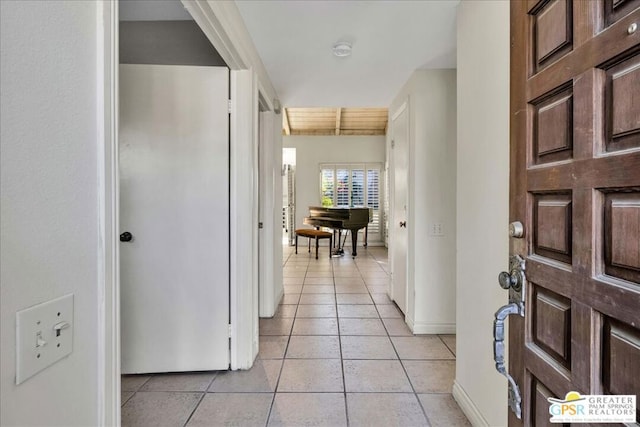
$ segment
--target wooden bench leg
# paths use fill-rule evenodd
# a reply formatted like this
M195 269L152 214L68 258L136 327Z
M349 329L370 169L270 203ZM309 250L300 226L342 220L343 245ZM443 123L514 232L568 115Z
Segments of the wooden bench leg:
M295 240L295 254L299 253L298 252L298 236L296 233Z
M318 237L316 235L315 242L315 257L316 261L318 259L318 255L319 241Z
M308 237L308 253L312 252L310 251L311 245L311 237Z

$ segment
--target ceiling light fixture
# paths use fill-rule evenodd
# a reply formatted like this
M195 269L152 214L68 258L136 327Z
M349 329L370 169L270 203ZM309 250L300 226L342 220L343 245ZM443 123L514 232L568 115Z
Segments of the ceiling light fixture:
M351 55L352 47L350 43L341 41L342 42L338 42L333 45L333 54L337 57L346 57Z

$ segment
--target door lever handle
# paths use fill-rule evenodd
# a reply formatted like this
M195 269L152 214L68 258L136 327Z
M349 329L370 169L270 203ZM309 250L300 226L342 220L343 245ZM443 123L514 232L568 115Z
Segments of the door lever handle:
M493 330L494 344L494 358L496 369L501 374L505 375L507 374L504 361L505 348L504 341L504 322L507 317L512 314L519 314L523 311L521 305L517 303L511 303L499 308L495 315Z
M493 327L493 347L495 366L496 370L507 378L509 386L508 388L509 396L509 405L511 409L516 415L518 419L521 419L522 411L521 406L522 398L518 387L514 379L507 371L505 365L504 322L507 317L512 314L524 315L524 307L522 303L512 302L498 309L495 315Z
M509 304L502 306L496 311L493 326L493 347L495 367L498 372L506 377L508 381L508 403L510 408L515 414L518 419L521 419L522 413L522 400L519 388L514 379L507 371L505 364L505 336L504 321L510 315L515 314L524 317L525 315L526 280L525 269L525 261L520 255L512 255L509 260L510 272L503 272L499 274L498 281L501 287L509 290Z
M120 236L120 241L123 242L128 242L132 241L133 237L133 236L130 232L126 231L127 232L123 232Z

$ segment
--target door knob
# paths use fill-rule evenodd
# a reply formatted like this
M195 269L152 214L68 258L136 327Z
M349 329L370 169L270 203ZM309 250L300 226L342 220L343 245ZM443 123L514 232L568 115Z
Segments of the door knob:
M120 241L123 242L128 242L132 241L133 237L131 233L127 231L128 232L123 232L120 236Z
M504 289L508 289L515 285L517 282L517 278L511 275L509 272L504 271L500 273L499 272L498 281L500 286Z
M508 289L513 288L518 293L521 289L525 279L524 274L521 270L516 269L512 269L510 273L505 271L499 273L498 280L500 286L504 289Z
M406 228L406 221L400 221L399 226L402 228Z

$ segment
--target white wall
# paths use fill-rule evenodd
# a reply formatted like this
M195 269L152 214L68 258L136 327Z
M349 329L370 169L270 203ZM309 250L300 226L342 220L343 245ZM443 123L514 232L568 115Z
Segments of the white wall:
M408 262L408 295L407 322L415 333L454 333L456 320L455 257L456 227L455 223L456 201L456 70L416 70L399 92L390 107L390 118L405 101L409 99L409 209L407 220L409 233ZM432 223L443 223L444 236L432 236L429 230ZM411 296L415 290L415 297L412 303ZM390 164L390 174L394 173Z
M454 395L475 425L506 426L507 382L494 369L491 339L494 312L507 301L507 293L497 285L497 274L508 266L509 99L509 1L465 1L460 4L458 14L458 123L457 224L458 230L457 249L457 368Z
M119 25L119 58L121 64L149 64L172 65L221 66L226 66L224 61L196 23L191 20L169 21L121 21ZM152 8L165 2L147 2ZM153 13L149 9L149 14Z
M0 1L1 122L0 169L1 208L0 307L0 424L4 426L53 425L98 425L98 307L99 248L97 163L98 159L97 92L98 1L44 2ZM15 386L15 321L16 311L70 293L75 295L73 353L20 385Z
M309 216L308 207L321 205L320 191L319 164L324 163L379 163L384 167L385 157L385 136L283 136L283 147L296 148L296 228L302 227L304 217Z

